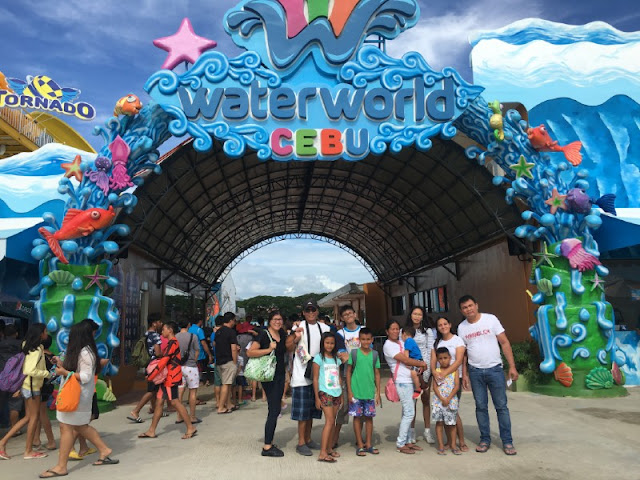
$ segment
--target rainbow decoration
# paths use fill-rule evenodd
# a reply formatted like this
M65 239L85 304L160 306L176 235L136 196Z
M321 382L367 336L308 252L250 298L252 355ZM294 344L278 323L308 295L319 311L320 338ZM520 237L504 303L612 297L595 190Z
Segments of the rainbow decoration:
M335 1L330 13L329 10L329 0L306 0L307 6L308 18L305 14L305 0L277 0L284 8L287 19L287 37L292 38L296 36L306 27L317 18L323 17L328 19L332 27L334 33L338 38L342 32L347 21L357 5L362 0L345 0Z

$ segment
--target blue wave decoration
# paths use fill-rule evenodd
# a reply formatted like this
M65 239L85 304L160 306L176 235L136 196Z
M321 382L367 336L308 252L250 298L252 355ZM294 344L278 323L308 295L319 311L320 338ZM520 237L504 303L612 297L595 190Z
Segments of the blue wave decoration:
M371 35L379 35L387 39L395 38L403 31L415 25L419 16L419 6L415 0L361 0L354 8L340 36L336 36L329 21L323 17L317 18L293 38L288 38L285 10L278 2L271 0L246 0L225 15L224 22L225 29L237 45L243 48L260 52L265 64L272 64L276 69L287 70L291 73L310 55L316 58L316 65L329 73L351 58L366 38Z
M480 32L470 37L470 42L473 47L482 40L497 39L513 45L520 45L539 40L554 44L563 45L578 42L590 42L603 45L612 45L632 43L640 41L640 32L623 32L603 22L592 22L585 25L575 26L538 19L524 19L513 23L499 30Z

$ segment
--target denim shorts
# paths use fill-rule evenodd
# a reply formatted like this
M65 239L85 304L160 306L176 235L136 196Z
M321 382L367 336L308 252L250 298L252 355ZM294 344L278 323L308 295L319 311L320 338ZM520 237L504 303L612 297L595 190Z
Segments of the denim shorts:
M21 388L21 394L24 399L32 398L33 397L40 396L40 391L33 391L23 388Z

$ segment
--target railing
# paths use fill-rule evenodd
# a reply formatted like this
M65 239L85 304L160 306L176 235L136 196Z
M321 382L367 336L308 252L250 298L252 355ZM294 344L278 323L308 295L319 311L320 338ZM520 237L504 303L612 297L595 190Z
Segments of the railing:
M2 107L0 110L0 117L6 121L21 134L40 147L46 144L55 142L54 138L32 119L19 110L6 107Z

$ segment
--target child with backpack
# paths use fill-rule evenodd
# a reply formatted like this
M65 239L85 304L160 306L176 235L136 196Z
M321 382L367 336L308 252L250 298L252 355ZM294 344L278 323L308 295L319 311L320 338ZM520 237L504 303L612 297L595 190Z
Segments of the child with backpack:
M376 405L381 405L380 384L380 361L378 352L372 349L373 335L371 329L363 327L359 332L360 349L351 350L347 368L347 387L349 402L349 415L354 417L354 429L357 446L355 455L364 456L368 453L379 455L379 450L372 446L373 418L376 414ZM364 422L365 428L366 442L362 442L362 426Z
M0 459L9 460L10 456L6 452L6 446L9 439L27 423L26 446L23 459L35 459L47 457L46 453L33 451L33 443L39 418L40 409L41 391L44 380L51 375L46 368L44 353L42 342L48 335L43 324L33 324L29 327L22 346L22 351L8 360L1 374L0 388L11 394L19 390L25 401L25 417L17 422L0 441Z

